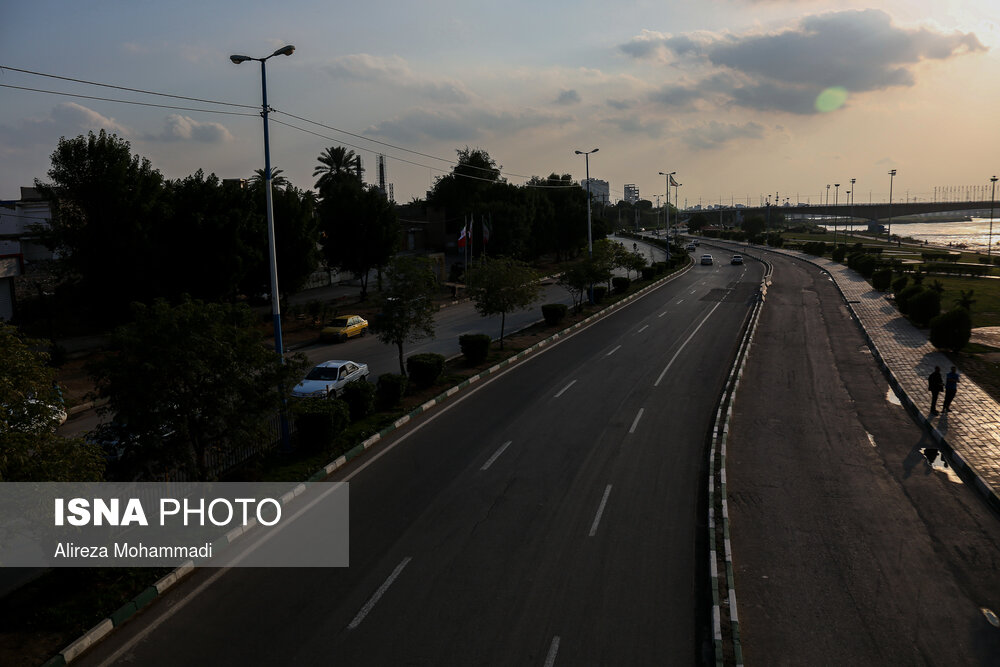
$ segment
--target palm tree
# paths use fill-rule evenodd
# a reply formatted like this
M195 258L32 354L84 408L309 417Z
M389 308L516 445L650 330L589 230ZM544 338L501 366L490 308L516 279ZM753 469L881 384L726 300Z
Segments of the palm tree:
M273 188L281 188L286 187L291 183L286 177L282 176L283 170L279 168L271 167L271 183ZM265 176L265 172L263 168L254 170L254 176L249 180L253 186L264 185Z
M356 177L360 181L363 173L360 156L342 146L328 147L318 158L319 164L314 170L313 176L320 176L316 183L316 188L321 191L327 187L339 181L346 176Z

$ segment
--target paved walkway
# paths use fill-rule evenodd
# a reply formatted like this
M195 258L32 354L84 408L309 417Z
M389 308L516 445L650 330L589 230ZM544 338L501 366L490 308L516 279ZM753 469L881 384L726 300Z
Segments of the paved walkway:
M959 370L961 377L956 397L949 412L929 418L930 398L927 377L937 365L945 375L952 365L951 360L930 343L926 333L913 325L898 312L888 293L878 292L859 274L842 264L796 251L768 249L768 251L808 261L825 270L832 278L844 297L849 310L864 332L877 359L889 375L890 382L906 408L916 419L927 426L940 446L951 452L953 465L958 471L970 474L975 479L977 490L1000 512L1000 404ZM763 247L739 244L741 251L749 254L764 251ZM939 410L943 402L943 391L939 398Z

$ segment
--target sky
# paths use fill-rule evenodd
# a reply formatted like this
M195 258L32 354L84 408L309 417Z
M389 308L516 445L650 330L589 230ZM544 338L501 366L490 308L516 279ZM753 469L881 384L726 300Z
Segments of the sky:
M317 158L327 147L345 145L362 156L368 182L376 180L377 154L384 154L396 202L422 198L465 147L485 149L514 185L555 172L583 179L586 161L573 151L600 149L589 158L590 176L609 181L612 200L622 197L625 184L636 184L645 200L665 197L665 172L676 171L679 204L758 203L767 195L792 202L845 201L853 177L855 202L886 201L894 168L893 199L931 199L940 186L984 186L1000 169L1000 18L993 0L705 0L697 2L476 2L449 0L338 2L303 0L264 2L109 0L78 2L6 2L0 27L0 184L0 199L17 199L20 187L45 179L58 140L105 129L123 138L167 178L179 180L201 169L224 178L248 177L263 166L260 63L232 64L230 54L264 57L290 43L295 53L267 60L271 163L300 188L312 188ZM203 101L140 94L122 88L169 94ZM52 76L117 86L101 87Z

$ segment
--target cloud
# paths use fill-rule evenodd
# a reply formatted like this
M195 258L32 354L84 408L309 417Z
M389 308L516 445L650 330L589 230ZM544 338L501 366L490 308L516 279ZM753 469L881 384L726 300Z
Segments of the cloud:
M763 137L765 129L762 125L752 121L742 124L734 124L715 121L711 121L689 128L683 131L682 135L685 142L694 149L711 149L718 148L738 139L759 139Z
M22 120L16 127L4 125L0 126L0 144L8 148L26 148L42 144L50 144L54 150L58 136L72 137L92 131L97 132L103 129L127 138L133 133L130 129L113 118L104 116L93 110L73 102L59 103L50 111L48 116Z
M559 105L571 105L580 103L581 99L580 94L575 90L571 89L561 91L554 102Z
M626 110L630 109L635 106L635 102L631 100L627 100L607 99L606 103L608 106L617 110Z
M459 113L449 109L442 110L417 108L391 119L373 125L364 130L365 135L386 137L402 142L414 142L428 138L438 140L462 143L474 142L483 137L507 135L540 127L556 126L569 122L570 118L566 116L540 112L529 109L513 112L501 112L485 109L464 109Z
M705 81L714 92L724 93L735 105L760 110L778 110L798 114L815 113L815 98L826 88L839 86L852 93L883 90L894 87L916 85L915 65L927 60L940 60L987 50L974 33L939 33L928 28L907 29L892 25L891 16L880 10L830 12L806 17L792 27L773 33L722 34L696 33L675 36L646 30L618 48L635 59L653 59L668 62L684 59L696 61L709 73ZM691 87L668 87L652 97L668 104L672 93L683 103L693 103L697 98ZM728 84L719 77L722 73L731 75Z
M644 135L655 139L663 135L665 125L663 122L654 120L644 120L639 118L632 114L624 116L618 116L606 118L600 122L611 125L615 127L620 131L627 134L640 135Z
M190 141L209 144L229 142L234 138L227 128L219 123L197 121L189 117L178 114L170 114L166 119L163 131L154 135L146 135L144 139L163 142Z
M439 102L456 103L466 103L472 99L472 95L461 82L447 79L434 80L415 72L403 58L397 56L381 57L364 54L351 54L336 58L325 70L332 78L361 83L371 83L385 85L414 92Z

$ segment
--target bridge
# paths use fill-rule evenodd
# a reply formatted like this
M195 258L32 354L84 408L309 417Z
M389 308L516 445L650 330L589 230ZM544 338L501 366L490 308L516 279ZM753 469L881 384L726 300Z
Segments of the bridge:
M700 210L708 217L711 225L715 217L721 217L725 224L735 224L737 213L744 220L757 215L767 218L769 214L781 213L785 219L822 217L844 221L851 218L874 223L888 222L891 214L892 219L928 213L989 211L991 207L991 200L978 201L932 202L893 202L890 206L887 202L867 204L812 205L792 206L770 206L744 207ZM1000 202L994 202L993 206L996 212L1000 212Z

